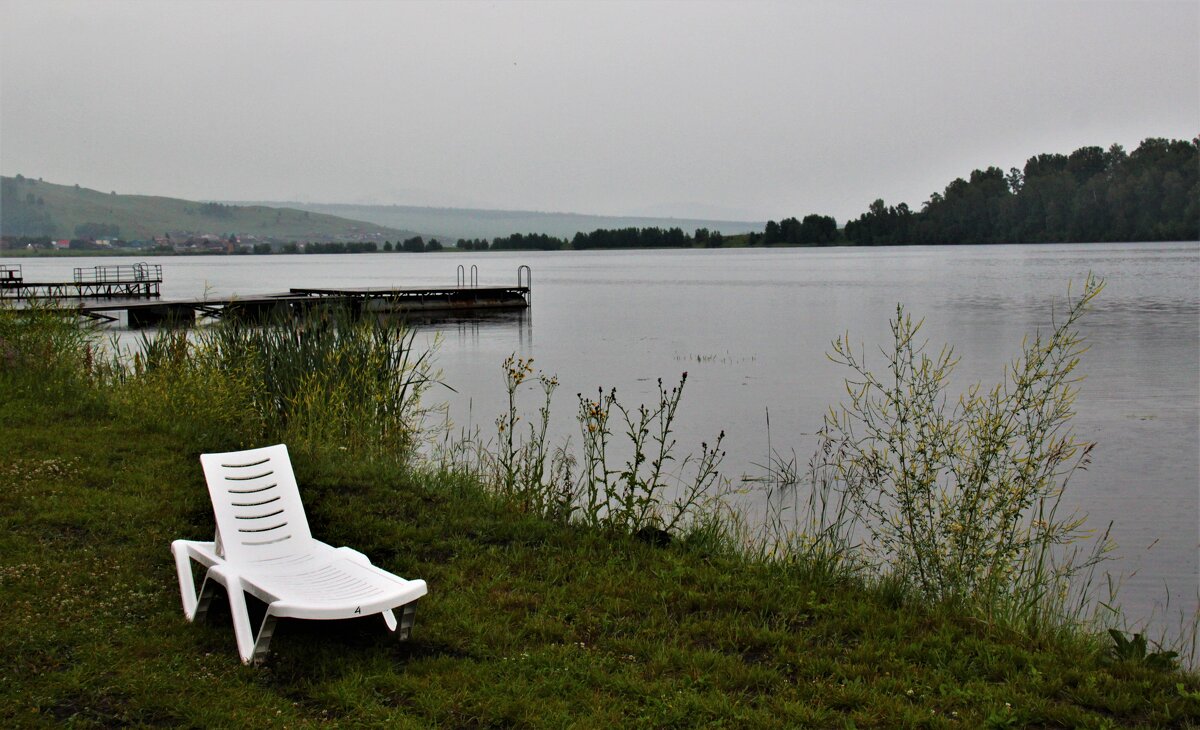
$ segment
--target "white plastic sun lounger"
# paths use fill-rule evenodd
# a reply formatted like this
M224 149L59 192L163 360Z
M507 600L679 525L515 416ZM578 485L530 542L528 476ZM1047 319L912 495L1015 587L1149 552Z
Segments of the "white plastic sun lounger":
M312 537L285 444L246 451L200 455L216 518L216 539L212 542L177 540L172 543L184 612L189 621L202 620L214 595L213 580L226 588L239 652L243 663L263 661L278 617L313 619L344 619L381 613L388 628L407 640L414 620L415 601L427 593L425 580L406 580L372 565L364 554L346 547L335 548ZM258 632L253 632L245 598L246 592L268 605ZM207 570L198 596L191 563L193 559Z

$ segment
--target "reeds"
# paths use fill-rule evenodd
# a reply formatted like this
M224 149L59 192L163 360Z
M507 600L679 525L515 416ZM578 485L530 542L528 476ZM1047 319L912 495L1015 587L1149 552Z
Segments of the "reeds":
M419 396L435 381L429 351L416 352L412 345L413 331L388 320L354 317L347 312L327 311L308 318L283 320L266 325L251 325L232 320L197 330L162 330L144 337L134 352L123 354L121 370L147 411L164 406L171 410L187 409L207 414L207 418L188 420L221 426L243 442L285 441L297 449L344 451L366 457L390 456L402 461L412 457L417 443L423 410Z
M58 310L55 303L34 300L27 307L17 308L7 304L0 304L0 372L36 374L30 381L48 385L63 379L72 380L90 375L98 365L96 356L100 339L97 329L89 323L81 324L73 317Z

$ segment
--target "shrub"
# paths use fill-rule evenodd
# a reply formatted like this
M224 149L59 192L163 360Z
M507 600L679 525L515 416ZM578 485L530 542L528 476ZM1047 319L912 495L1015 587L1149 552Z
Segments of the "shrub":
M821 433L823 462L833 473L870 538L867 548L877 566L892 573L926 599L960 602L1033 620L1062 605L1072 576L1094 564L1104 547L1080 562L1065 547L1085 536L1082 517L1059 515L1060 499L1072 473L1087 464L1092 444L1077 441L1069 427L1079 379L1074 373L1086 348L1076 326L1104 284L1090 276L1077 299L1069 299L1065 318L1045 336L1040 332L1024 341L1021 354L1006 369L1004 381L986 391L976 384L953 402L946 391L957 360L949 347L931 357L917 338L921 326L899 306L891 327L893 342L885 376L876 376L843 336L835 341L830 358L855 372L846 382L849 401L827 413Z

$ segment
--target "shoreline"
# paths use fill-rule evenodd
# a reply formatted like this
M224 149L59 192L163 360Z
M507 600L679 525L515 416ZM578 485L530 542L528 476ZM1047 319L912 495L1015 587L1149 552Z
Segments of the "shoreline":
M374 622L283 622L264 668L241 668L222 600L204 625L183 621L169 550L170 539L211 535L212 519L196 455L268 437L223 412L200 380L147 374L114 389L99 390L74 370L68 351L61 358L0 367L0 381L9 397L0 406L1 470L11 486L0 495L6 565L0 589L7 605L0 651L12 673L0 685L1 715L14 725L71 717L93 723L234 723L268 716L296 726L325 723L459 726L473 722L534 726L733 723L741 726L816 725L975 727L987 724L1158 727L1200 722L1200 678L1193 672L1163 672L1141 655L1112 661L1106 636L1058 629L1026 634L945 605L915 602L893 584L868 586L847 575L820 572L815 564L757 561L730 552L715 532L692 530L665 542L537 517L460 471L327 446L294 447L293 460L315 536L362 551L387 570L429 582L411 642L397 643ZM13 343L17 332L0 320L0 335ZM90 604L86 621L72 615Z

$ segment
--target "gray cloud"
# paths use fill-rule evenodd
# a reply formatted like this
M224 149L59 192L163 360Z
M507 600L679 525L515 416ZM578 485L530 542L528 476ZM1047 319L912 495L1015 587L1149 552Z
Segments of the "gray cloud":
M1194 2L613 4L314 2L5 2L0 3L0 170L102 189L201 198L461 205L600 213L687 212L703 207L760 219L812 212L857 216L875 196L916 206L954 177L984 165L1020 165L1030 154L1117 142L1133 147L1145 136L1191 137L1200 132L1200 5Z

